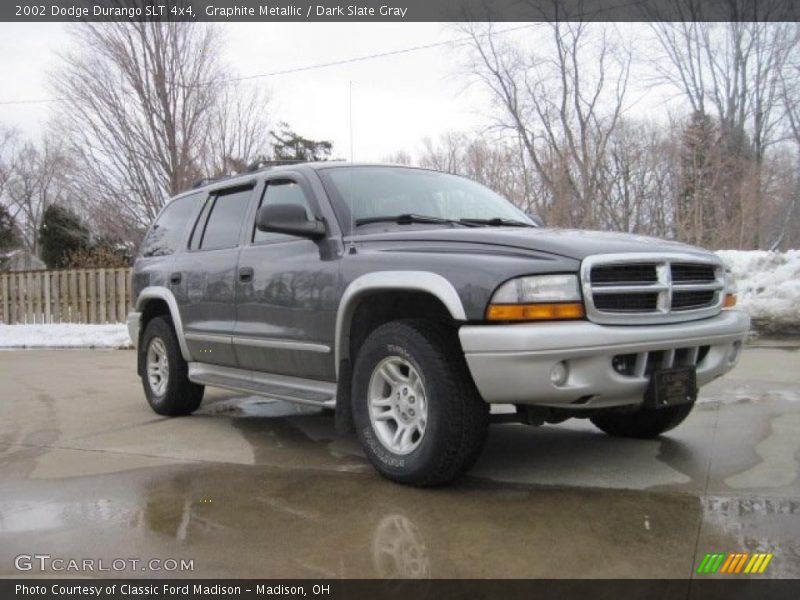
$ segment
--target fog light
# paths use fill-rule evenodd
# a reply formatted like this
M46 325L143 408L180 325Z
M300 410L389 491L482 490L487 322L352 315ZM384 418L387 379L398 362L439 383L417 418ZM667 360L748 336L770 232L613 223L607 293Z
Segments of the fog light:
M557 386L561 386L565 384L567 380L568 374L568 369L566 363L560 362L553 366L551 370L550 377L552 383Z

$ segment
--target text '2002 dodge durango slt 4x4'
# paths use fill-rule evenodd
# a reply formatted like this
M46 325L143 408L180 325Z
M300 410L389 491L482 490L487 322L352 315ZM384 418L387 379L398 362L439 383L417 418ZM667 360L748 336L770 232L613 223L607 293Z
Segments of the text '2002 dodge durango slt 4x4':
M207 385L334 409L338 431L355 431L368 459L384 477L418 486L446 483L468 470L484 448L492 403L514 405L518 420L531 424L556 423L571 417L587 418L608 434L650 439L676 426L691 412L699 387L729 371L737 362L750 323L747 314L735 308L735 293L717 256L699 248L635 235L543 228L499 195L468 179L425 169L330 162L269 167L211 183L179 195L166 205L145 237L134 268L129 331L138 348L138 369L150 407L161 415L184 415L198 408Z

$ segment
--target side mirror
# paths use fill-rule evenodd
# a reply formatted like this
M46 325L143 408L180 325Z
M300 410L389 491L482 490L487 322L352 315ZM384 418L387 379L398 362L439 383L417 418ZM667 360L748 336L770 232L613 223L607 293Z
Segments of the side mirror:
M539 216L533 213L526 213L526 216L530 219L539 227L545 227L545 224L543 219Z
M280 233L315 239L325 236L325 228L322 222L308 219L305 208L296 204L275 204L259 207L256 218L256 226L259 231Z

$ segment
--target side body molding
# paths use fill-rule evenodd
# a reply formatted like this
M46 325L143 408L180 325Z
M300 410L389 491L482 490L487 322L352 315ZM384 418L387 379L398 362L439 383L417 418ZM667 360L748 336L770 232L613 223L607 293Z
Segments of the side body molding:
M438 298L449 311L453 319L460 321L466 321L466 314L460 298L454 286L444 277L435 273L423 271L381 271L362 275L353 280L347 287L342 296L337 314L335 336L335 365L337 377L341 361L349 357L350 333L352 318L360 297L366 293L378 290L405 290L427 292Z
M157 299L163 300L167 305L169 309L183 358L190 363L193 359L187 345L181 318L176 299L169 289L162 287L151 286L143 289L137 297L135 310L141 312L143 311L148 300Z

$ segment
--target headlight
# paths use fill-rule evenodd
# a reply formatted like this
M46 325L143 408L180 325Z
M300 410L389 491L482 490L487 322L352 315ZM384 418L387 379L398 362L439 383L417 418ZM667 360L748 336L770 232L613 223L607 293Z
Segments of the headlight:
M585 315L577 276L572 274L546 275L520 277L506 282L496 290L487 309L486 316L487 320L500 321L581 319Z
M729 271L725 271L725 285L724 292L725 294L723 302L723 308L732 308L736 306L737 300L737 285L734 277Z

